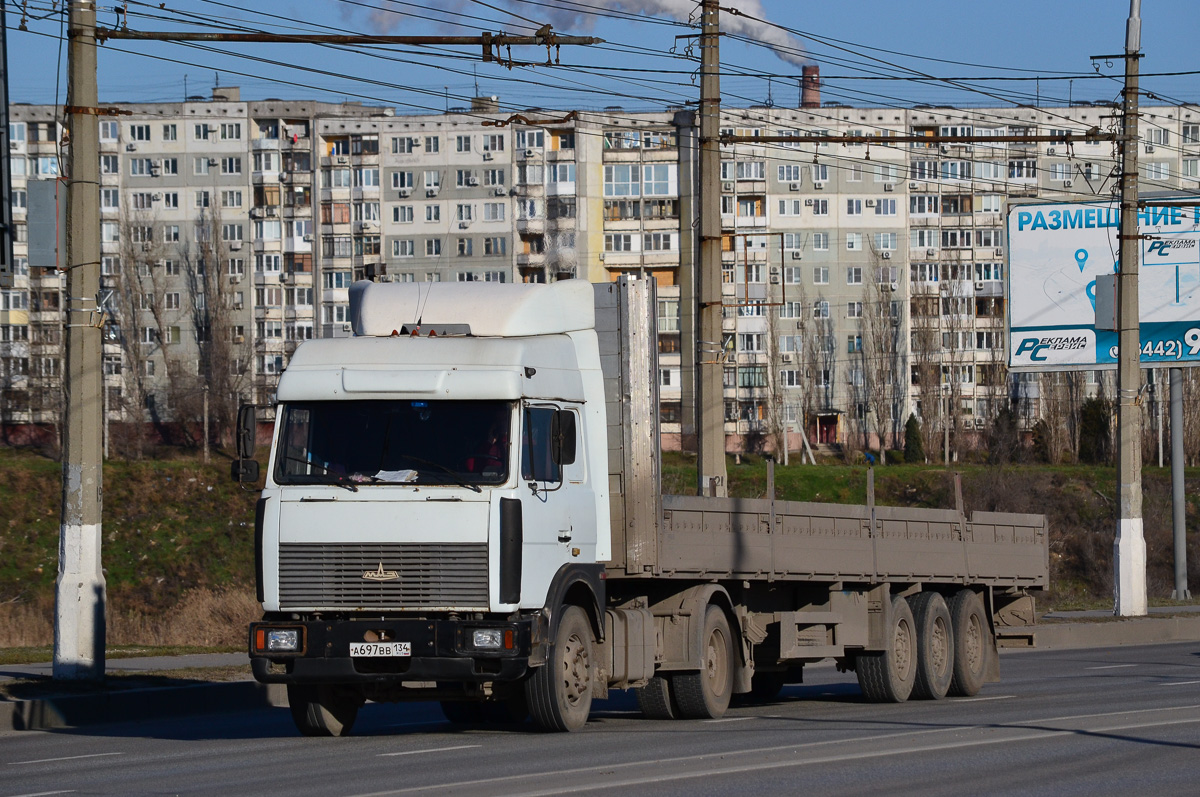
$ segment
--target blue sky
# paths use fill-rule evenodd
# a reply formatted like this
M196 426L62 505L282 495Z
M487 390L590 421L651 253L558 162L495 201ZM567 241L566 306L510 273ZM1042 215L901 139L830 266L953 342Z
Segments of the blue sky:
M561 67L519 67L512 70L478 62L476 48L367 54L363 49L284 45L190 47L175 43L110 42L99 53L101 101L179 101L187 94L207 95L215 83L242 86L244 99L312 97L394 105L405 111L434 110L461 105L476 91L498 95L506 108L653 108L693 101L698 93L691 76L697 65L685 57L686 14L695 4L686 0L429 0L302 0L286 3L225 3L212 0L180 0L169 7L212 25L221 22L263 30L378 33L387 24L393 33L477 35L484 30L526 33L532 23L553 22L556 32L598 35L610 43L600 47L563 47ZM725 103L740 106L772 98L777 105L795 105L801 60L820 64L825 98L858 105L1057 103L1073 100L1113 100L1120 82L1094 79L1092 55L1121 52L1129 3L1123 0L1048 3L1017 0L988 3L936 0L915 4L866 0L838 4L775 0L724 1L753 16L764 17L782 28L722 15L729 30L741 24L748 38L780 44L776 50L730 37L722 40ZM58 51L59 17L27 20L28 31L19 31L20 5L8 0L10 91L13 102L51 102L66 95ZM1143 73L1198 70L1195 39L1200 30L1200 4L1193 0L1149 0L1143 9ZM1143 88L1170 101L1200 101L1200 75L1143 78ZM137 13L181 17L157 10L158 3L130 3L130 27L151 31L177 27L164 19L139 17ZM895 78L921 76L968 78L970 90ZM544 62L545 49L517 48L513 57ZM48 0L28 0L31 17L50 12ZM112 26L116 18L111 5L101 5L100 25ZM1120 75L1121 63L1099 64L1105 74ZM1038 80L986 81L984 77L1042 78ZM867 75L887 80L853 79Z

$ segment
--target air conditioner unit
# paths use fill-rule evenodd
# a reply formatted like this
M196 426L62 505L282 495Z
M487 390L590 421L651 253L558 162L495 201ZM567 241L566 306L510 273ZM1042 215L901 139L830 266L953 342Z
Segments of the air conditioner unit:
M438 195L439 188L435 187L431 187L426 189L426 197L434 197Z
M791 259L796 260L802 260L802 252L797 250L791 252Z
M804 201L804 205L810 207L814 205L814 200L812 199L805 199Z
M142 242L142 251L146 252L150 251L152 246L150 242Z
M893 253L889 251L885 251L881 253L882 260L883 259L891 259Z
M795 322L796 329L803 329L804 327L804 322L801 320L799 320Z
M308 242L312 242L313 240L313 235L309 234L307 234L303 236L303 241Z
M467 180L467 186L478 186L479 182L478 178L474 176L470 176Z
M505 196L507 192L503 186L497 186L493 192L495 196Z
M351 331L351 324L347 323L343 323L345 324L342 324L342 330L347 332Z
M285 283L289 281L290 274L286 272L281 272L279 275L279 280L281 283Z
M524 149L524 157L529 158L535 156L536 152L534 149Z
M1146 144L1144 149L1147 154L1155 152L1155 146L1152 144Z
M948 145L944 144L940 146L940 151L944 154L948 153L950 149Z
M471 223L467 221L461 221L458 225L459 229L468 229Z
M824 181L816 181L813 185L814 189L820 190L824 189L826 185Z
M1004 249L1001 247L995 249L995 256L1000 257L1002 257L1004 253Z
M790 183L788 187L790 191L800 191L800 183Z
M917 190L919 187L919 183L915 182L910 182L909 185L910 190Z
M250 209L249 214L251 218L260 218L263 214L263 209L258 207L254 207Z
M402 188L398 190L398 196L401 198L406 198L412 195L412 188Z
M234 335L231 341L235 344L241 344L245 342L245 337L242 335Z
M279 182L287 182L290 178L290 174L286 172L281 172L279 175Z
M207 165L211 167L218 165L218 163L217 159L213 158L209 158L207 161Z
M20 146L20 142L13 140L15 141L10 141L10 150L17 150Z
M980 281L974 281L974 287L976 291L981 291L984 287L984 282Z
M243 302L239 300L235 300L233 304L233 309L239 309L237 310L243 309Z
M930 248L926 250L926 254L931 257L936 255L937 251L937 250L933 248Z
M241 275L231 275L229 278L229 284L239 284L242 278Z
M229 243L229 249L236 251L242 249L242 241L233 241Z
M892 316L891 321L892 326L899 326L900 324L900 318L898 317L893 317Z
M336 163L340 165L344 165L348 163L348 158L345 156L336 156Z
M734 184L731 182L722 182L722 191L727 192L732 192L734 189Z
M485 161L492 161L494 156L492 152L484 152L481 158Z
M893 192L895 188L895 183L885 183L882 189L886 192Z
M153 193L151 196L151 201L160 201L162 197L160 193Z
M876 203L876 201L872 199L867 199L865 203L866 207L875 207Z
M130 143L126 145L126 151L131 152L135 152L137 149L136 145L132 143Z
M267 206L265 209L266 217L274 217L278 215L278 208L274 206Z
M793 359L793 354L786 352L781 355L782 362L791 363Z
M1063 184L1065 189L1066 188L1071 188L1073 184L1073 180L1065 180Z
M899 292L899 284L896 282L892 282L890 285L890 292Z
M1056 154L1056 148L1052 147L1049 147L1046 152L1047 152L1047 155L1051 156L1055 156Z
M985 425L985 419L981 418L974 418L974 425L978 428L983 428Z

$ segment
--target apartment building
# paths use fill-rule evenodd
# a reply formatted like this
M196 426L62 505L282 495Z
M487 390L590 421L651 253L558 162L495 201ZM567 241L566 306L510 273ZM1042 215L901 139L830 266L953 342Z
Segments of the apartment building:
M697 127L692 111L501 112L494 97L445 114L397 115L389 108L303 101L241 101L235 89L218 89L209 100L121 106L132 113L101 121L103 273L106 306L112 312L104 353L109 418L194 419L203 393L226 412L240 400L271 401L278 374L299 341L349 334L347 288L359 278L429 282L607 280L623 274L654 275L659 282L660 383L665 442L682 446L690 436L691 359L680 351L698 243ZM721 131L749 140L723 145L720 181L724 313L722 341L705 342L703 356L719 357L725 369L725 418L731 449L775 444L788 431L793 450L804 433L812 443L895 444L911 412L932 432L947 428L965 446L1015 394L1029 423L1039 414L1037 377L1012 378L1004 366L1004 218L1011 201L1110 198L1117 187L1113 144L910 145L888 142L894 135L1013 135L1112 128L1113 108L1087 105L1049 108L860 108L810 101L804 107L725 109ZM17 286L0 296L0 409L5 423L48 422L58 411L63 281L55 270L28 269L24 244L27 182L57 177L61 130L51 107L17 105L9 129L17 230ZM1142 191L1162 193L1200 188L1200 113L1185 105L1142 108ZM869 136L870 144L805 141L809 136ZM795 137L788 143L755 142L766 136Z

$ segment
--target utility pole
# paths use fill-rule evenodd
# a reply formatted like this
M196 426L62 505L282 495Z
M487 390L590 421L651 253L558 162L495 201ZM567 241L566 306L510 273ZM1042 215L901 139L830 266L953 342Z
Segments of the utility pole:
M69 154L65 173L67 202L66 268L66 416L64 425L61 523L57 582L53 677L65 680L98 680L104 677L106 583L101 569L102 445L103 423L101 361L101 329L104 319L97 302L100 278L98 115L95 5L89 0L70 0L68 23L68 62L67 123Z
M719 5L717 0L703 0L702 10L701 59L701 95L699 107L700 241L698 280L698 334L695 345L698 380L697 402L698 476L697 492L701 495L727 496L724 423L722 321L721 234L719 177L720 161Z
M1119 238L1119 270L1117 278L1118 325L1118 401L1117 414L1118 436L1118 517L1114 547L1114 614L1121 616L1139 616L1147 614L1146 555L1142 516L1141 440L1142 434L1141 409L1138 405L1141 378L1140 367L1138 191L1138 83L1140 51L1140 0L1131 0L1125 47L1125 78L1121 134L1122 172Z
M206 383L202 388L202 395L203 427L202 431L203 437L203 460L204 464L208 465L210 460L209 439L209 388Z
M1186 496L1184 482L1183 416L1183 368L1170 368L1169 372L1170 390L1170 412L1172 493L1173 515L1174 588L1172 596L1174 600L1190 600L1191 596L1188 588L1186 534Z
M10 150L9 141L8 76L8 66L6 32L6 16L4 3L0 3L0 153L5 153L0 158L0 288L10 288L14 286L15 268L13 252L13 220L12 216L10 163L7 154Z

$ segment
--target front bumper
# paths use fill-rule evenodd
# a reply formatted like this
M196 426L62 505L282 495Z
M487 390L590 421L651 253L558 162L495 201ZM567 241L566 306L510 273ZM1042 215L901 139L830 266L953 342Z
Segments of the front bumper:
M295 621L266 621L251 624L249 644L252 670L257 681L264 683L303 684L397 683L438 681L464 683L508 682L521 680L532 667L544 663L547 644L547 622L541 613L515 620L471 621L440 619L338 619ZM409 642L412 656L355 658L350 656L350 643L379 639ZM300 650L288 653L257 649L258 631L270 629L300 629ZM472 629L497 628L512 632L512 649L474 649L470 643Z

